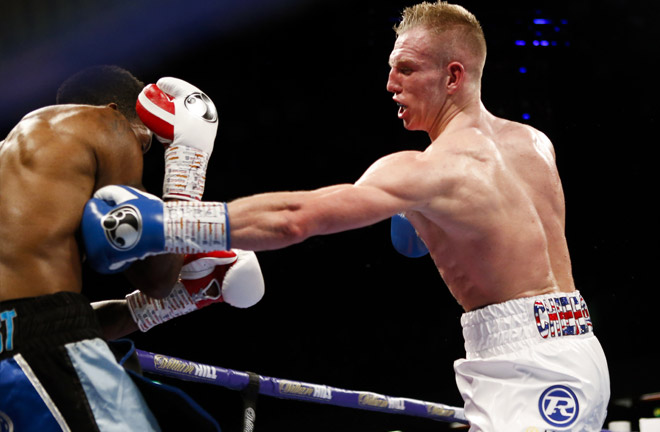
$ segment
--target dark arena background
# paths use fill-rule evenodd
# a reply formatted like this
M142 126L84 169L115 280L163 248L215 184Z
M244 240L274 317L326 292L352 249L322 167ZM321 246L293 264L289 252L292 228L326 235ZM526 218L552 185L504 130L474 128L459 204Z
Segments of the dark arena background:
M422 149L427 143L427 135L404 131L385 85L389 68L387 62L394 40L393 27L402 9L414 2L401 0L247 0L181 1L3 0L0 6L0 134L3 138L26 112L54 103L55 90L66 77L89 65L114 64L127 68L147 84L163 76L176 76L195 84L215 101L221 120L208 174L205 200L229 200L258 192L307 189L353 181L377 158L400 149ZM660 406L640 398L660 390L660 369L658 359L658 283L650 277L657 265L657 113L657 15L651 12L651 2L560 0L550 2L508 1L458 1L481 20L489 46L482 98L491 113L541 128L554 143L567 202L567 232L576 283L588 302L596 331L608 357L613 390L608 420L635 420L660 415ZM268 376L462 406L453 375L453 361L464 355L459 319L461 312L428 257L411 260L397 254L390 245L389 221L366 228L311 240L282 250L258 253L266 283L266 295L258 305L244 311L219 304L131 337L140 349ZM258 402L256 431L449 431L449 424L423 419L262 397ZM240 430L242 402L238 392L219 387L162 379L187 391L230 432ZM122 297L131 290L122 276L100 277L87 270L85 294L92 300ZM145 159L144 184L151 193L161 194L163 148L155 144Z

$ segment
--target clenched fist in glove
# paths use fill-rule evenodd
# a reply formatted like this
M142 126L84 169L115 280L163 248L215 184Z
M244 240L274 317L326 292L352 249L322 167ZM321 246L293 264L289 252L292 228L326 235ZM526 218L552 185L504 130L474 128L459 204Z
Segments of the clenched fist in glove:
M163 189L163 198L173 198L191 200L200 200L203 195L207 163L213 149L218 125L218 118L216 109L210 98L195 86L176 78L166 77L158 80L156 84L150 84L144 88L138 97L136 109L141 120L166 147L165 158L165 177Z
M143 332L161 323L218 302L225 302L235 307L244 308L250 307L260 301L264 294L264 281L258 261L253 251L233 250L190 255L186 256L180 275L180 280L175 286L169 296L163 299L153 299L138 291L132 293L126 296L129 309L134 320Z

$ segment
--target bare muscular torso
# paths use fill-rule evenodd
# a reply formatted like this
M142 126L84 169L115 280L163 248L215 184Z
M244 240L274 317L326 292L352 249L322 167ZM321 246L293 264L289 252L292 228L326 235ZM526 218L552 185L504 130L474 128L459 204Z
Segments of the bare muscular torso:
M26 115L0 144L0 301L66 291L81 292L81 256L77 236L84 206L95 190L109 184L140 185L142 174L142 150L144 138L135 134L125 117L111 107L97 107L77 105L61 105L41 109Z
M438 166L437 179L428 170L420 192L430 198L415 210L406 213L428 247L438 269L453 295L466 311L512 299L561 291L569 292L574 290L570 259L564 232L565 209L563 191L555 163L554 151L547 137L531 127L494 117L483 110L477 121L472 121L454 131L441 135L419 158Z

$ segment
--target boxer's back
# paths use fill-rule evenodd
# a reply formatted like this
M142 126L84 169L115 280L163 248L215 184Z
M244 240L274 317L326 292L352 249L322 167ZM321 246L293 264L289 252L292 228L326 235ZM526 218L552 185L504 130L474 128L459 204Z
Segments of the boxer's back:
M532 128L483 114L477 122L457 133L439 138L430 149L430 157L449 164L449 173L442 170L442 181L453 186L420 213L412 212L409 216L428 246L441 274L455 297L468 310L521 297L574 290L569 254L564 235L564 203L563 192L555 164L552 145L544 135ZM428 184L434 186L432 175Z
M27 115L10 133L0 146L0 301L64 291L81 291L81 251L76 237L84 205L96 189L104 185L120 181L124 183L140 181L142 169L140 145L124 117L111 108L79 105L64 105L44 108Z

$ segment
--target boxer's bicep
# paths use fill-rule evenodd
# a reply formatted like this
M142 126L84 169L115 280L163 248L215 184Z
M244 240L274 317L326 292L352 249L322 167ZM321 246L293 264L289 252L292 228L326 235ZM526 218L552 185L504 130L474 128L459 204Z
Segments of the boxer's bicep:
M410 202L400 196L378 186L363 184L356 184L330 190L326 193L319 194L313 197L302 206L299 217L308 221L310 235L328 234L360 228L377 223L395 214L409 206Z
M368 195L368 199L363 205L374 207L375 211L387 213L384 218L409 210L416 210L423 206L437 194L437 186L436 182L438 169L423 153L415 151L406 151L389 155L375 162L369 168L354 185L365 190L364 195Z

